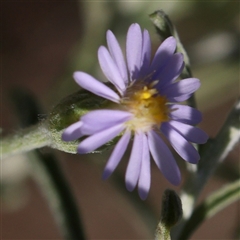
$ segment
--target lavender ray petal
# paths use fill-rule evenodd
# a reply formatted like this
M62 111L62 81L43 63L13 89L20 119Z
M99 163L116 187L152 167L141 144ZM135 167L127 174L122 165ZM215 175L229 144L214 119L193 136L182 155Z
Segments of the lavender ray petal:
M62 140L65 141L72 141L77 139L81 137L82 135L80 129L83 123L80 121L77 122L71 125L64 130L62 134Z
M143 34L143 41L142 52L141 61L141 65L140 70L141 68L140 77L144 78L143 77L147 76L149 69L151 58L151 43L150 36L148 31L144 29Z
M124 123L132 117L132 114L128 112L124 111L116 110L106 110L102 109L104 110L97 110L91 111L80 118L83 123L83 127L82 125L81 131L83 135L91 135L103 130L111 127L120 123Z
M186 161L190 163L196 164L200 158L200 157L197 151L193 146L193 145L188 142L184 137L168 125L164 123L161 126L161 130L163 134L164 134L171 144L172 146L179 155Z
M147 196L150 189L151 177L150 160L150 156L148 144L147 138L145 134L143 134L143 150L141 163L141 167L138 184L138 189L139 195L142 200L145 200Z
M120 73L118 68L110 55L107 49L103 46L101 46L98 51L98 57L100 66L103 72L110 82L115 85L115 86L119 91L122 94L125 90L126 88L125 83Z
M142 34L140 26L136 23L130 26L127 34L126 45L126 53L128 69L130 74L130 80L134 80L138 78L139 73L141 64L142 46Z
M190 95L196 91L200 86L201 85L199 79L193 78L189 78L187 79L181 80L177 82L167 86L160 89L159 88L160 94L165 95L168 99L180 97L181 99L181 96Z
M123 135L116 145L105 167L103 174L103 179L107 179L112 173L115 170L123 156L127 148L131 136L131 132L127 130Z
M138 132L135 132L134 141L133 140L133 145L129 161L126 172L125 178L126 186L129 191L132 191L135 187L137 183L139 177L141 164L143 144L143 134L142 132L136 133Z
M207 142L208 136L204 131L199 128L176 121L172 120L167 123L164 124L169 125L169 129L171 127L173 128L179 133L188 141L199 144L203 144Z
M158 89L161 89L162 86L166 84L169 84L176 80L182 71L182 70L184 66L183 56L181 53L177 53L173 55L172 55L168 62L164 67L164 68L159 71L156 75L155 78L160 80L158 85L157 86Z
M202 120L202 116L201 112L196 109L185 105L174 104L169 106L170 111L170 118L187 124L195 125L201 122Z
M161 138L157 133L153 131L149 131L148 134L148 142L150 151L155 162L158 167L167 180L174 185L179 185L179 184L181 180L181 175L177 164L171 152L167 146Z
M83 88L99 96L118 103L120 99L117 93L116 93L108 87L103 83L102 83L88 74L83 72L75 72L74 74L74 78L77 83Z
M128 82L128 76L127 69L123 54L119 44L114 34L109 30L107 32L107 42L110 53L119 70L122 77L126 85Z
M175 97L170 97L168 98L169 102L175 103L178 102L182 102L187 100L191 97L193 93L189 94L187 94Z
M170 37L165 40L164 40L157 50L153 59L152 63L150 67L150 72L148 73L152 73L157 71L163 67L169 60L174 53L174 52L176 48L176 41L174 37Z
M78 146L78 153L83 154L93 151L99 147L103 145L115 137L121 132L122 132L125 127L123 123L116 125L97 133L83 140Z

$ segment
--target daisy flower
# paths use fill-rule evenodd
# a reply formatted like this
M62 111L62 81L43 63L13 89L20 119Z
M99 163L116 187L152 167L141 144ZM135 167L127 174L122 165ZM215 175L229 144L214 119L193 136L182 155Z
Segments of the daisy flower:
M102 70L107 79L115 87L115 91L85 72L74 72L74 79L81 87L101 97L116 103L116 109L104 109L91 111L81 117L79 121L66 128L61 136L64 141L72 141L84 136L88 136L78 145L77 152L83 154L91 152L120 135L121 137L112 152L103 172L103 178L107 179L117 167L126 150L131 138L133 138L133 144L126 172L125 179L127 190L132 191L138 184L138 191L141 198L146 200L150 187L151 176L150 169L150 155L168 181L174 185L179 185L181 178L179 169L168 144L187 162L196 164L200 158L197 151L191 143L201 144L206 142L208 137L202 130L194 126L201 121L201 113L195 109L179 103L189 99L194 92L200 87L200 80L193 78L176 81L184 66L182 53L175 53L176 41L174 37L169 37L160 45L151 62L151 45L149 33L146 29L142 32L139 25L135 23L130 26L126 38L126 62L116 37L109 29L106 35L108 48L101 46L98 51L98 59Z

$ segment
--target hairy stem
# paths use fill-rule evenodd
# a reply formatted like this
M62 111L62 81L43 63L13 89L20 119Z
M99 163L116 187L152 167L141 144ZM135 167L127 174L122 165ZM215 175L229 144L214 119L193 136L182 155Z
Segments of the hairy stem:
M4 137L0 140L1 152L1 159L3 159L9 157L13 155L22 153L30 151L39 148L49 145L51 143L50 138L46 135L46 130L43 124L39 124L32 126L14 133L5 137Z
M233 108L225 122L222 128L217 135L215 139L209 142L204 148L201 155L201 160L198 166L197 174L194 175L190 186L186 186L186 193L194 197L194 203L201 191L205 185L207 181L213 173L218 165L221 163L238 142L240 137L239 123L240 105L240 98Z
M179 239L188 239L189 237L200 224L220 211L232 203L236 201L240 198L240 180L238 180L225 186L219 190L210 195L205 201L196 208L188 221L184 227L180 236Z
M201 161L199 163L198 168L196 173L191 174L183 189L181 196L183 207L184 213L183 220L174 230L174 234L176 238L179 234L191 215L198 197L208 180L212 175L217 167L225 158L228 154L235 146L239 142L240 134L239 126L240 102L240 98L233 107L225 122L223 126L217 135L215 139L209 141L204 147L200 153L201 157Z

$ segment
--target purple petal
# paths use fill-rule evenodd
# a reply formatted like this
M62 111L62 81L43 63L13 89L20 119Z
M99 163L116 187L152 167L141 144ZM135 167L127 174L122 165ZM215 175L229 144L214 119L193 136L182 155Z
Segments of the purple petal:
M142 200L145 200L148 194L150 188L151 178L150 160L150 156L148 144L146 135L144 133L143 136L143 150L141 163L141 167L138 184L138 189L139 195Z
M174 103L175 102L182 102L187 100L192 96L192 92L191 94L185 94L178 97L169 98L169 101Z
M81 137L82 135L80 129L83 123L80 121L77 122L71 125L64 130L62 134L62 140L65 141L72 141L77 139Z
M162 133L164 134L171 144L172 146L179 155L185 160L190 163L196 164L200 158L200 157L197 151L193 146L193 145L188 142L185 138L172 128L168 125L164 123L162 123L161 128Z
M200 87L200 83L199 79L193 78L189 78L187 79L181 80L177 82L167 86L160 90L161 95L165 95L170 101L172 100L183 101L185 101L181 99L185 99L185 96L189 95L189 96L193 93Z
M149 32L146 30L144 30L143 33L143 44L142 48L141 65L141 77L143 77L147 75L148 74L151 58L151 42Z
M193 126L189 125L176 121L172 121L174 120L164 124L170 125L169 128L172 127L178 132L188 141L195 143L202 144L207 142L208 136L205 132L198 128Z
M141 163L143 148L143 133L141 132L137 133L136 131L134 138L133 145L130 157L125 176L126 186L129 191L132 191L135 187L137 183L139 177L140 171Z
M153 59L150 69L150 73L155 72L156 72L160 69L166 64L173 54L176 48L176 41L174 37L170 37L165 40L164 40L157 50Z
M126 65L122 51L116 38L113 33L109 30L107 32L107 42L110 53L119 70L122 77L126 85L128 82L128 75Z
M116 93L104 84L94 78L90 75L86 73L82 72L75 72L73 78L74 76L75 81L83 88L99 96L118 103L120 99L117 93Z
M103 179L107 179L112 173L116 168L123 156L127 148L129 141L130 141L131 133L130 131L126 131L119 141L118 142L115 147L105 167L103 174Z
M110 82L115 85L115 86L119 91L122 94L125 90L126 88L125 83L121 75L117 66L110 55L107 49L103 46L101 46L98 51L98 58L100 66L103 72Z
M150 151L154 160L156 164L168 181L174 185L178 185L180 183L181 179L181 175L179 169L173 156L171 152L167 146L156 132L152 131L148 132L148 142Z
M120 123L124 123L132 117L132 114L128 112L124 111L116 110L106 110L102 109L104 110L97 110L91 111L80 118L83 123L83 127L82 125L81 131L83 135L91 135L103 130L111 127Z
M138 78L139 72L141 65L142 45L142 34L141 29L139 25L135 23L130 26L127 34L126 47L126 51L127 63L130 75L131 80L134 80Z
M174 104L168 107L171 109L170 118L187 124L195 125L201 122L202 120L202 116L201 112L196 109L185 105Z
M78 146L78 153L83 154L91 152L108 142L114 138L121 132L122 132L125 127L123 123L116 125L97 133L87 138L81 142Z
M155 78L160 80L158 85L157 86L160 90L162 86L166 84L171 83L176 80L182 71L183 67L184 67L183 56L181 53L177 53L173 55L172 55L165 67L159 71Z

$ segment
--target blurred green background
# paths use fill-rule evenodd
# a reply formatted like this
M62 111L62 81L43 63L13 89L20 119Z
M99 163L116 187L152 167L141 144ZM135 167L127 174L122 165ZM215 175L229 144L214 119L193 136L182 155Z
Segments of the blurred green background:
M130 24L136 22L149 31L151 36L153 55L160 42L148 15L159 9L163 9L175 25L191 60L193 75L201 80L202 85L196 95L198 106L205 116L200 126L213 138L222 125L232 105L239 96L239 63L240 5L239 1L54 1L23 1L15 2L6 0L2 2L1 22L2 26L1 71L2 80L1 95L1 126L4 134L14 132L20 125L9 96L17 89L28 91L35 96L44 109L39 115L40 119L45 116L58 101L79 89L72 77L73 72L77 70L85 71L101 80L106 80L100 70L97 59L97 50L100 45L106 45L105 34L108 29L112 30L125 50L126 32ZM141 203L128 200L131 193L115 184L114 177L105 182L101 180L101 174L109 152L99 155L75 156L55 151L71 184L83 216L83 220L89 239L151 239L155 234L151 231L156 226L149 227L148 219L138 212ZM12 158L2 165L2 209L2 239L61 239L47 205L36 184L31 177L34 172L23 154ZM203 224L191 239L236 239L239 219L239 203L236 203ZM239 164L239 148L235 148L206 187L200 199L239 176L236 168ZM148 199L144 203L157 220L160 213L161 195L165 188L173 188L162 176L156 168L152 165L152 185ZM116 175L123 176L127 159L120 166ZM187 175L184 165L179 162L183 169L183 183ZM49 148L42 151L49 152ZM180 187L174 189L179 192Z

